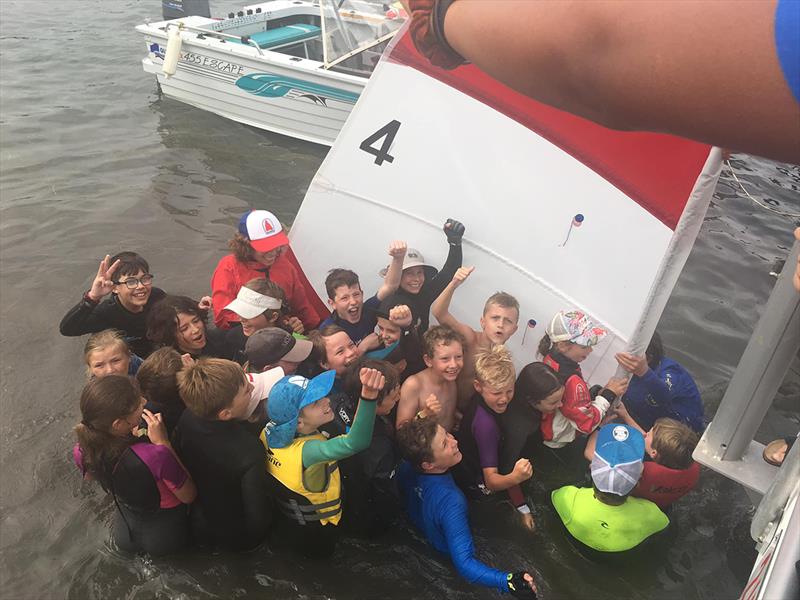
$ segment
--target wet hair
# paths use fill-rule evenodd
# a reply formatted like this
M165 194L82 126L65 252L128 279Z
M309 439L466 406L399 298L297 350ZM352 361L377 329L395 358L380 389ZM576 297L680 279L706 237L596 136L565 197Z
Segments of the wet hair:
M322 366L322 363L327 363L328 359L327 354L326 339L340 332L346 333L344 329L337 325L331 324L320 329L309 332L308 339L313 343L313 348L310 357L316 365Z
M514 383L516 375L514 366L511 355L507 348L503 345L494 345L489 349L482 349L477 352L475 358L475 373L476 377L481 383L493 388L498 389Z
M652 439L651 446L657 453L656 462L668 468L682 470L692 465L692 454L699 441L699 435L685 424L673 419L665 418L658 418L652 428Z
M626 500L629 494L621 495L607 492L603 492L597 489L597 487L593 485L594 493L595 497L601 502L607 505L616 506L622 505Z
M177 348L178 313L182 313L200 317L205 326L208 318L207 310L200 309L197 301L185 296L168 296L154 304L147 317L147 338L153 342Z
M396 440L401 454L417 469L421 469L423 462L433 462L433 441L438 429L438 422L435 418L427 417L409 421L399 428L396 434Z
M515 385L515 389L514 400L524 401L537 406L542 401L562 387L562 384L554 370L547 365L541 362L534 362L525 366L520 372Z
M428 329L423 336L423 353L430 358L433 358L436 346L440 344L447 346L455 342L459 343L463 349L465 341L462 335L450 327L445 325L438 325Z
M241 262L249 262L255 260L255 251L252 247L248 238L240 233L237 232L232 239L228 241L228 246L237 260Z
M484 306L483 315L487 313L491 305L496 305L505 308L512 308L516 310L518 319L520 308L519 303L515 297L505 292L499 291L488 298Z
M336 289L343 286L351 287L354 286L359 286L360 290L360 283L358 275L351 270L339 268L330 270L325 280L325 285L329 300L335 300Z
M537 354L542 357L546 357L551 351L553 346L551 339L546 332L539 342L537 350Z
M265 278L255 278L247 282L243 286L260 294L269 297L280 300L282 305L280 309L267 309L262 314L271 322L276 313L279 319L286 314L288 314L288 308L286 304L286 295L281 286L274 282Z
M215 358L200 358L194 364L178 372L177 377L178 389L181 397L187 408L201 418L213 420L217 418L220 411L230 407L235 397L245 383L244 372L241 366L230 360Z
M665 356L663 345L660 335L656 332L654 332L646 351L646 357L648 365L651 369L655 369Z
M118 281L120 275L135 275L140 271L144 273L149 273L149 264L144 258L135 252L127 251L123 251L112 256L109 264L112 265L119 259L120 265L115 273L115 277Z
M116 329L107 329L93 334L88 339L83 349L84 358L87 368L87 375L91 377L92 374L90 362L92 353L98 350L112 346L117 346L127 354L130 354L129 344L125 341L123 332Z
M398 372L394 365L386 361L364 358L363 357L355 363L349 366L344 378L344 389L348 396L356 402L360 397L361 391L360 370L363 368L370 368L378 370L385 378L385 384L382 390L379 391L377 398L378 405L396 388L400 385L399 376Z
M183 369L183 365L180 353L172 347L164 347L155 351L144 360L136 374L136 379L140 387L142 395L149 401L170 406L182 407L183 403L179 394L177 380L177 373Z
M91 379L84 387L80 399L81 422L74 428L81 452L81 462L84 473L88 473L98 480L105 489L110 489L110 483L113 470L121 454L131 445L137 441L133 436L122 437L112 433L112 425L118 419L125 419L140 406L141 398L138 387L131 377L120 375L109 375L102 378Z

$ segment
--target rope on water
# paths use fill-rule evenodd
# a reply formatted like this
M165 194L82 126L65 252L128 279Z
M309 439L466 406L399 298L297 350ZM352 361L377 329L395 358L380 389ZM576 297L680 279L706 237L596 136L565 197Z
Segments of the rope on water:
M731 165L729 160L725 160L725 164L726 164L730 173L739 186L743 193L752 201L757 205L764 209L784 217L795 218L800 218L800 213L791 213L778 210L765 204L754 197L749 193L737 176Z

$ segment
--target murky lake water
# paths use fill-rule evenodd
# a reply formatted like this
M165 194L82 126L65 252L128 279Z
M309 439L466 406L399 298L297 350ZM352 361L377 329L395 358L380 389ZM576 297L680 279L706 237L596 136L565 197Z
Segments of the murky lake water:
M82 484L69 458L79 392L84 379L80 356L83 340L58 336L58 321L89 285L100 257L124 249L138 249L148 258L160 286L196 297L208 291L210 275L241 212L248 207L269 208L290 223L325 152L323 148L250 129L159 96L155 82L139 68L145 48L132 27L160 14L160 1L89 1L1 0L0 5L0 154L1 364L0 595L4 598L223 598L247 596L277 598L483 598L495 594L464 583L414 532L403 526L381 541L346 539L331 562L306 564L277 545L246 555L189 553L169 560L132 559L110 550L106 543L112 506L97 486ZM480 557L495 565L531 564L542 583L542 598L735 598L748 572L754 551L747 533L749 505L739 487L705 471L700 488L674 508L675 538L657 563L620 572L588 563L572 550L548 507L546 490L535 481L530 491L537 502L538 531L533 537L514 528L504 512L478 505L473 520ZM791 242L792 220L765 211L738 196L733 181L726 175L660 327L671 355L693 371L712 415L774 281L768 274L775 259L784 257ZM784 210L799 212L800 170L740 155L733 164L754 195L772 199ZM766 439L797 431L797 388L787 384L760 433ZM239 6L227 1L211 4L216 15Z

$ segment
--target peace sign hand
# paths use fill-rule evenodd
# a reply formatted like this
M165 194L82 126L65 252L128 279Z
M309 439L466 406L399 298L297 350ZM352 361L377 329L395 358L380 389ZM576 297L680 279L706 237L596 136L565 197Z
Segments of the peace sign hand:
M109 294L113 291L115 285L113 281L114 274L121 264L120 260L115 261L112 265L109 266L110 260L110 255L106 255L100 264L96 276L88 293L90 299L97 302L105 296Z

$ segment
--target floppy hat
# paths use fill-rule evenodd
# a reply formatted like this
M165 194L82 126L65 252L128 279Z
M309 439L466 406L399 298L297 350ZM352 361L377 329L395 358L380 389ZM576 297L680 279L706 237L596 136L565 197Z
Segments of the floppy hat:
M239 233L248 238L252 248L258 252L268 252L280 246L289 244L288 238L284 232L281 224L274 214L265 210L253 210L242 215L238 228Z
M604 426L598 431L595 452L591 465L591 475L595 486L599 491L625 496L635 487L643 471L643 459L645 448L644 438L638 430L623 424L609 424Z
M568 341L583 346L593 346L600 342L608 332L592 320L581 311L558 311L547 327L546 332L552 342Z
M298 375L293 375L282 378L274 385L269 395L267 407L270 419L264 430L268 445L275 448L283 448L290 444L296 435L298 417L301 409L323 398L329 394L333 386L336 374L334 370L329 370L317 376L310 380Z
M282 329L274 327L268 327L255 332L246 340L245 351L248 360L255 368L262 368L266 365L273 364L281 360L285 360L289 362L301 362L309 357L314 345L308 340L296 338Z
M270 391L279 380L285 376L284 371L280 366L267 371L256 373L247 373L247 377L254 388L251 394L250 404L248 406L248 416L252 415L259 403L268 398Z
M277 310L282 307L282 302L280 299L264 295L257 292L246 287L241 287L238 292L237 297L223 308L229 310L246 319L251 319L261 314L270 309Z
M417 250L412 248L408 248L403 262L402 269L404 271L409 268L421 266L425 269L426 280L435 277L438 272L438 269L426 263L423 255ZM389 268L388 266L379 271L380 277L385 277Z

